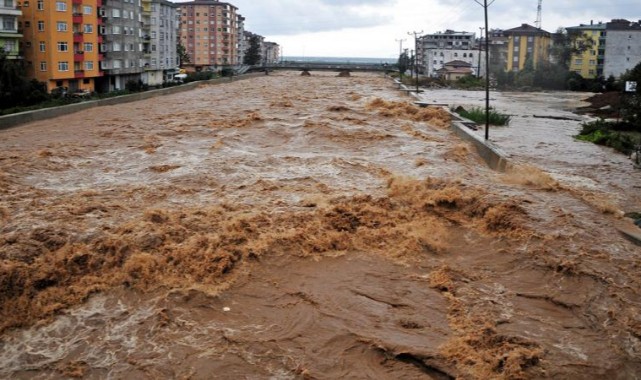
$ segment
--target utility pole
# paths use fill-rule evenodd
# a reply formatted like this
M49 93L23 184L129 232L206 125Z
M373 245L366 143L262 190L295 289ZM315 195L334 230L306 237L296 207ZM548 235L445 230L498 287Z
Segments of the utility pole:
M403 42L407 40L405 39L395 39L396 42L399 42L399 65L403 54ZM400 64L399 67L399 77L401 84L403 80L403 72L401 72L400 68Z
M477 76L479 79L481 76L481 64L482 46L482 40L483 30L486 28L480 27L479 42L479 50Z
M490 108L489 103L490 100L489 95L489 87L490 83L489 72L489 47L488 10L489 6L491 6L495 0L493 0L488 4L488 0L483 0L483 3L479 0L474 0L477 4L481 5L484 9L485 23L485 39L486 61L486 115L485 136L485 140L489 140L489 112Z
M418 39L418 35L422 34L423 30L419 31L421 32L408 32L408 35L414 35L415 45L414 67L414 69L416 72L416 92L418 95L419 91L419 83L418 62L418 56L419 52Z
M399 42L399 58L402 55L403 51L403 42L407 40L405 39L395 39L396 42Z

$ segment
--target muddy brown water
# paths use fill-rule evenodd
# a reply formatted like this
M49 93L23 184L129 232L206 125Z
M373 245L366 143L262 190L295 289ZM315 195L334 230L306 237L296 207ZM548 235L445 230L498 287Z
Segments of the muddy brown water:
M544 164L500 175L486 168L471 148L450 132L446 113L415 108L386 78L361 73L345 79L328 73L302 77L294 73L281 74L218 86L203 86L191 92L96 109L0 132L0 378L68 378L319 378L633 378L641 373L640 250L615 232L624 193L610 197L603 191L588 192L579 183L548 176Z

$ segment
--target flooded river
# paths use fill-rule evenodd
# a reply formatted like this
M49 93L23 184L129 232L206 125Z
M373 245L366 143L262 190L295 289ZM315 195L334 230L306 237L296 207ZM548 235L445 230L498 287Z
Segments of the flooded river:
M490 171L470 147L449 130L449 115L438 109L412 107L410 98L397 92L389 79L368 73L340 79L334 72L302 77L293 72L275 74L117 106L101 107L0 132L0 377L15 379L85 378L90 379L224 378L309 379L362 378L392 379L583 378L632 378L641 372L641 260L639 248L616 233L621 210L635 203L623 175L615 170L626 163L618 157L589 145L586 168L567 142L577 124L536 124L529 140L514 139L522 118L516 115L512 127L492 130L492 139L515 159L531 165L506 174ZM519 99L504 95L496 107L539 99L535 93ZM565 113L579 101L561 93L567 103L553 112ZM433 93L444 102L460 93ZM597 153L610 160L608 165L597 164Z

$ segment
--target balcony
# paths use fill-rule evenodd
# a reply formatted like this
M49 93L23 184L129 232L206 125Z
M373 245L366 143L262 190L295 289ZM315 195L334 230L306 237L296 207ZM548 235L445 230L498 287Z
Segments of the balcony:
M72 4L75 5L82 5L82 0L72 0Z
M82 24L83 20L83 16L82 13L73 13L72 20L74 25L75 24Z
M84 41L83 33L81 32L74 32L73 38L73 42L76 43L80 43Z
M74 78L83 78L85 77L85 73L84 70L80 69L81 70L75 70L74 73Z

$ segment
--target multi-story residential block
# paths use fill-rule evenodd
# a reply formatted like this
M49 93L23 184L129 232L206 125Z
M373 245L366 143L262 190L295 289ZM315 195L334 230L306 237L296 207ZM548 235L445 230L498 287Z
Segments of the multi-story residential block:
M99 33L102 22L99 14L103 0L36 0L34 1L23 1L21 22L23 29L23 44L28 76L46 83L49 91L62 87L72 91L80 90L95 91L96 80L102 76L99 65L101 58L99 51L101 40Z
M267 64L271 64L278 63L280 59L280 47L277 43L265 41L263 44L264 48L264 62Z
M215 70L221 67L238 64L238 48L239 44L238 25L239 18L237 12L238 8L228 3L215 0L195 0L180 4L180 40L190 58L191 62L188 66L196 70Z
M508 38L508 48L507 71L519 71L524 69L527 62L531 61L535 69L540 63L549 62L549 50L551 43L551 33L527 24L520 25L522 26L503 31Z
M572 55L569 64L569 69L574 72L579 74L584 78L595 78L603 75L603 65L605 58L605 48L606 24L600 22L596 24L592 22L588 25L582 25L566 28L567 33L574 38L576 44L582 44L588 47L583 52Z
M466 62L472 69L472 73L476 74L485 72L485 51L479 51L475 37L475 33L463 32L459 32L451 30L444 31L433 34L424 35L418 39L418 48L417 59L420 72L433 77L442 76L442 70L447 62L458 61Z
M143 37L142 41L144 58L143 62L144 72L142 76L143 83L152 86L161 86L163 82L172 80L177 71L179 64L177 54L177 39L179 20L178 6L175 4L166 0L143 0Z
M244 37L245 33L245 17L239 14L237 17L237 60L236 64L241 66L244 62L244 55L247 48L246 41Z
M440 70L444 68L446 63L454 61L467 63L469 68L471 69L471 74L476 75L480 72L481 76L485 76L485 50L475 50L443 49L438 48L436 49L430 49L425 51L424 59L423 74L433 77L441 76Z
M599 60L599 63L603 62L603 76L608 77L610 76L619 77L627 71L633 68L641 62L641 19L637 22L632 22L622 19L616 19L606 24L606 30L605 43L605 48L600 50L604 52L603 61Z
M20 53L19 47L22 34L18 30L18 18L23 15L21 11L17 6L16 0L0 0L0 49L3 49L9 59L15 59L19 57Z
M101 68L105 73L104 80L99 81L100 91L109 91L125 89L128 82L141 82L144 63L144 56L142 40L143 11L141 0L103 0L102 16L105 23L101 29L104 40L101 46L101 53L104 53L104 58L101 63Z
M489 59L490 69L499 69L506 70L507 66L508 48L509 38L505 36L503 30L497 29L493 29L488 32L489 42L489 51L490 55Z

